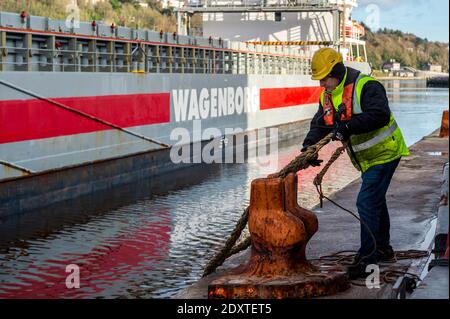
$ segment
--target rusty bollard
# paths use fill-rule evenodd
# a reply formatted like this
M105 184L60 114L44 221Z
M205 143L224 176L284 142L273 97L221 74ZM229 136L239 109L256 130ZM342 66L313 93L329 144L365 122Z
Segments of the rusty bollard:
M440 132L439 136L442 137L448 137L449 135L449 111L447 110L446 109L443 113L441 123Z
M285 178L263 178L254 180L251 185L251 193L248 225L252 243L251 254L249 261L221 277L211 282L208 288L208 295L209 299L224 298L228 299L237 298L306 298L336 293L347 289L349 285L345 269L336 266L328 267L324 265L310 263L306 258L305 252L307 243L318 229L318 221L315 214L299 206L297 202L297 176L292 173Z

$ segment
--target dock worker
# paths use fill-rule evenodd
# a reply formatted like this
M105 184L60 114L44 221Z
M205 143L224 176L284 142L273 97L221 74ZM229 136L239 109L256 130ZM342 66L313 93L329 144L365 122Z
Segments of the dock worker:
M320 86L324 88L320 97L318 110L311 122L309 131L303 143L302 152L332 132L334 140L343 141L347 146L347 152L355 168L361 172L362 184L358 195L356 204L360 218L370 229L376 240L376 247L372 237L365 227L361 223L360 247L348 269L350 279L363 278L367 276L366 269L367 265L394 259L395 254L390 243L390 221L386 199L386 194L392 177L399 163L401 157L409 155L409 151L399 128L390 109L385 89L381 83L375 79L343 64L342 55L334 49L326 47L315 52L311 61L312 79L320 81ZM321 161L316 158L310 161L311 165L318 166Z

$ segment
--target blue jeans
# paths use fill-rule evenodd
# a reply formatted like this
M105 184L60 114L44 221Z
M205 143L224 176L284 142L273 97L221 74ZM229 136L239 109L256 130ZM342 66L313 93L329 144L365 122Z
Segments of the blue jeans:
M386 194L392 177L399 163L400 158L391 162L371 167L362 174L362 185L357 200L357 206L359 215L362 221L364 221L370 229L376 240L377 249L382 249L388 247L390 240L390 222L388 210L386 203ZM366 227L361 222L361 246L359 250L360 257L369 256L363 259L369 264L377 262L376 257L376 253L370 255L374 249L373 240Z

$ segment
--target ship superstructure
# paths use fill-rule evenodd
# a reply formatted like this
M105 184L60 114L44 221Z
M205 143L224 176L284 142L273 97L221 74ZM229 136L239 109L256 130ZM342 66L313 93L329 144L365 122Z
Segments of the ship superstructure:
M343 55L345 61L367 61L367 55L365 49L365 43L361 38L364 34L364 28L350 17L352 9L357 6L357 1L353 0L187 0L184 7L177 8L179 33L188 33L190 28L190 19L193 14L202 14L203 26L202 24L203 36L207 37L227 39L256 44L294 48L298 53L310 55L322 45L335 46Z

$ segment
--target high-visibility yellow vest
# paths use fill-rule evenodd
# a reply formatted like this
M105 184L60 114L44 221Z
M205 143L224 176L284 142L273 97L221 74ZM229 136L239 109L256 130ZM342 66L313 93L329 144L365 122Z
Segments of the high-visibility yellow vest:
M351 160L356 169L364 172L369 168L376 165L388 163L397 159L403 156L407 156L410 154L400 129L397 124L391 111L389 123L385 126L367 133L351 135L349 141L347 150ZM354 90L352 98L352 115L363 113L364 111L361 107L361 93L364 86L368 81L378 81L367 75L360 73L355 82L354 86ZM343 80L332 93L332 100L335 111L338 112L338 106L343 102L344 85L347 75L347 71ZM324 96L325 92L323 91L320 97L321 105L324 106Z

